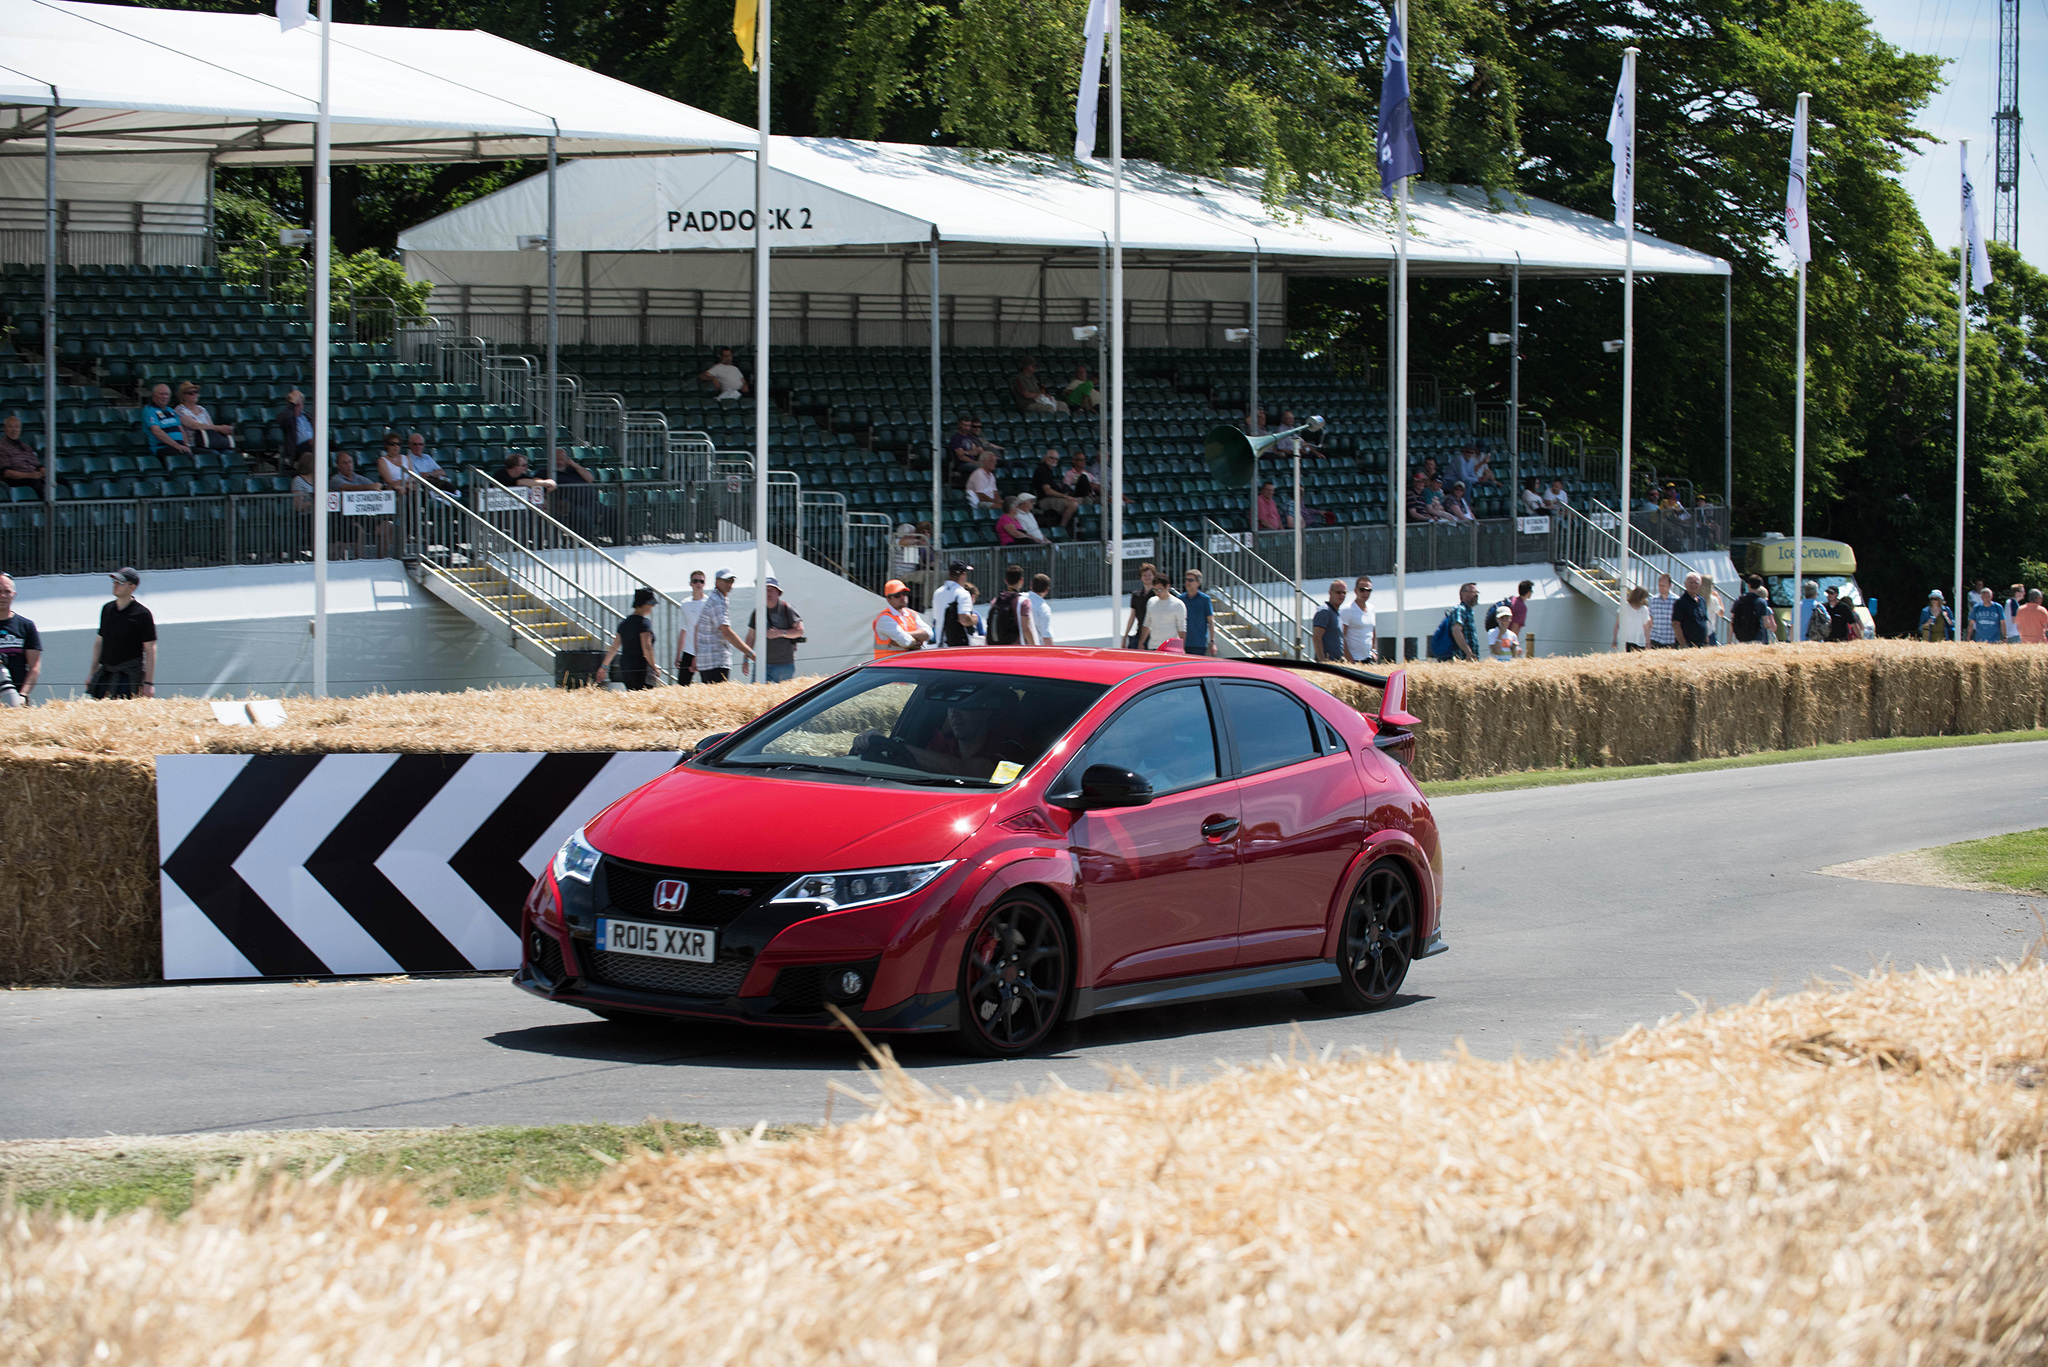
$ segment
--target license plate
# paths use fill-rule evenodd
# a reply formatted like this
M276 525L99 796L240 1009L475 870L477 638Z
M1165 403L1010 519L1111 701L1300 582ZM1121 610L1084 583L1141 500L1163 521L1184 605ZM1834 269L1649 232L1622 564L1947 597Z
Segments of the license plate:
M596 947L597 951L627 953L687 962L710 963L716 959L716 932L711 930L606 918L597 921Z

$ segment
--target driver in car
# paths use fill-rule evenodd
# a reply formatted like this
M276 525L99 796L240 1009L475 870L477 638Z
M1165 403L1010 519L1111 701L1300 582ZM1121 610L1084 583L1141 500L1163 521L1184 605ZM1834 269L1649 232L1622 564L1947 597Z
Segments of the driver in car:
M1021 748L997 735L996 718L999 708L1016 700L1004 689L986 686L948 706L943 721L928 746L915 746L877 730L864 731L855 741L850 751L854 756L926 772L986 780L992 777L997 764L1005 759L1017 759Z

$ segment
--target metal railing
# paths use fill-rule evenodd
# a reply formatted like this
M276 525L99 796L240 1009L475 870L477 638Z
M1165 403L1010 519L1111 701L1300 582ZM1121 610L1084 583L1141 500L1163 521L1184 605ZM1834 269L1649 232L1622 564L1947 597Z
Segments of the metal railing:
M122 500L62 500L56 503L0 504L0 573L97 573L113 563L145 570L304 563L312 559L311 499L304 494L265 493ZM330 559L387 558L397 553L391 516L329 513Z
M1162 521L1155 536L1155 564L1177 586L1190 568L1203 573L1203 587L1215 602L1221 619L1214 624L1211 649L1221 653L1225 645L1246 656L1288 651L1291 645L1299 655L1294 609L1268 599L1258 584L1244 578L1232 565L1264 564L1246 550L1235 535L1208 531L1200 542ZM1224 540L1237 544L1235 550L1224 547Z
M466 501L418 480L402 495L407 552L424 568L457 585L529 641L545 650L604 650L639 589L651 587L605 551L531 501L526 490L510 488L480 474ZM652 622L658 664L665 672L673 660L675 642L683 619L678 601L656 589L656 609Z
M1596 500L1585 513L1568 507L1552 514L1554 561L1569 568L1612 603L1619 604L1623 595L1624 564L1619 513ZM1680 583L1691 570L1668 549L1646 535L1639 526L1630 525L1625 575L1627 585L1654 586L1660 573Z
M1250 585L1290 584L1298 582L1297 577L1284 571L1261 554L1262 550L1275 551L1288 562L1292 562L1292 532L1281 533L1277 542L1267 538L1272 535L1253 537L1226 530L1211 519L1204 517L1199 530L1202 542L1212 558L1237 580ZM1278 605L1289 614L1285 641L1275 638L1283 647L1290 644L1297 655L1305 654L1302 626L1312 611L1299 602L1299 594L1285 595ZM1304 561L1306 557L1306 532L1304 528Z
M58 203L57 259L59 265L210 266L216 261L210 205L59 198ZM42 198L0 197L0 261L43 265L47 246L46 204Z

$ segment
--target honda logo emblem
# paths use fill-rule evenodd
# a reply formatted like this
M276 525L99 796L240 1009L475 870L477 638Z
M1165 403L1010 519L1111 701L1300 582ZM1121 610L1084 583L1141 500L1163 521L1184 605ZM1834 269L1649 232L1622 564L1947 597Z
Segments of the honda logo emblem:
M657 883L653 898L654 910L672 913L681 909L686 898L688 886L686 882L675 880L664 880Z

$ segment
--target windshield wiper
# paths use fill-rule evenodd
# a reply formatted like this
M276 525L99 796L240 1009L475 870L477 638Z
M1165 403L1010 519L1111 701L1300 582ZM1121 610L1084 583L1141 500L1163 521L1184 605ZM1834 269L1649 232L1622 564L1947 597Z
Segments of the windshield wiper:
M852 770L809 763L788 761L775 761L762 763L727 762L719 767L752 770L789 770L821 773L872 781L872 776Z
M994 787L990 780L974 779L962 776L930 776L897 778L891 775L888 781L920 786Z

